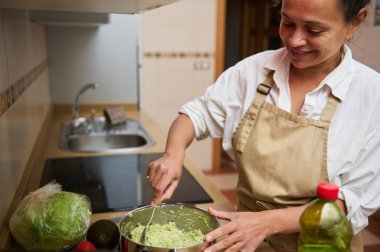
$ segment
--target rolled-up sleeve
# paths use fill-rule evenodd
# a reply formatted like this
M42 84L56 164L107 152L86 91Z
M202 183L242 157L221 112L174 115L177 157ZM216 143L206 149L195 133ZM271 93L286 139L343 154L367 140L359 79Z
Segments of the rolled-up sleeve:
M179 112L187 115L192 121L194 125L195 131L195 136L197 140L203 139L209 136L213 138L221 138L223 134L224 124L226 116L225 104L224 103L226 95L225 94L225 77L228 73L223 73L214 84L207 88L203 96L198 97L191 101L186 103L180 108Z
M368 217L378 210L380 203L380 131L379 126L369 135L368 140L364 142L364 147L361 151L358 161L349 170L349 172L342 174L340 184L340 191L339 198L346 202L347 212L347 217L350 219L355 235L368 225Z

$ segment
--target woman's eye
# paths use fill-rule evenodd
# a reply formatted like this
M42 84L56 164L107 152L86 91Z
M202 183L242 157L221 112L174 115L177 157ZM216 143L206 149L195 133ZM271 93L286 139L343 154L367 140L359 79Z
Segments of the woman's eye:
M283 22L281 24L286 27L290 27L295 26L291 23Z
M312 29L308 31L311 35L316 36L321 34L321 31L319 30L312 30Z

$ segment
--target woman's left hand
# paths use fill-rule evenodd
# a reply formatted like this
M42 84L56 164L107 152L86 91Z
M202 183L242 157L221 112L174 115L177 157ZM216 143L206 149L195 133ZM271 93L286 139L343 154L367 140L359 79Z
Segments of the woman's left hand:
M274 219L270 220L270 216L264 212L226 212L220 211L210 208L209 213L220 219L230 220L230 222L207 234L205 239L208 244L213 241L217 241L203 251L210 252L223 250L227 252L232 251L242 251L246 252L251 251L255 251L256 249L266 237L270 235L270 226Z

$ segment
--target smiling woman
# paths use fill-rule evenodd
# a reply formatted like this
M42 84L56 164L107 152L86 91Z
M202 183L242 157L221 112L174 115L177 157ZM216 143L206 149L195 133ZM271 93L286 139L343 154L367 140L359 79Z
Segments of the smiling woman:
M355 235L352 242L352 251L363 251L359 232L367 225L368 216L374 213L380 205L380 176L374 175L379 173L380 133L380 114L375 112L380 109L380 74L353 59L348 43L365 20L367 0L312 0L308 1L284 0L281 7L280 35L285 48L262 52L246 58L224 72L215 83L206 89L204 95L184 104L180 110L180 114L170 127L166 149L162 157L151 164L147 173L156 178L151 185L155 191L153 198L167 199L171 197L180 180L185 150L195 138L199 140L207 137L222 138L223 148L236 162L239 175L236 191L238 198L238 212L225 212L209 209L212 215L230 222L206 235L206 241L219 240L204 251L210 252L226 249L241 251L255 249L265 238L275 250L297 251L300 215L309 203L316 198L316 189L319 182L329 182L337 184L340 190L337 202L346 213L352 224Z

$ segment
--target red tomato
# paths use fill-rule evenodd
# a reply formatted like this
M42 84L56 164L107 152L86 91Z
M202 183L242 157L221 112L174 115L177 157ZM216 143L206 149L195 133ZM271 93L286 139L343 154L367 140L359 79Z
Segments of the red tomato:
M96 251L96 247L90 242L88 241L83 241L81 242L76 246L75 251L76 252L94 251Z

